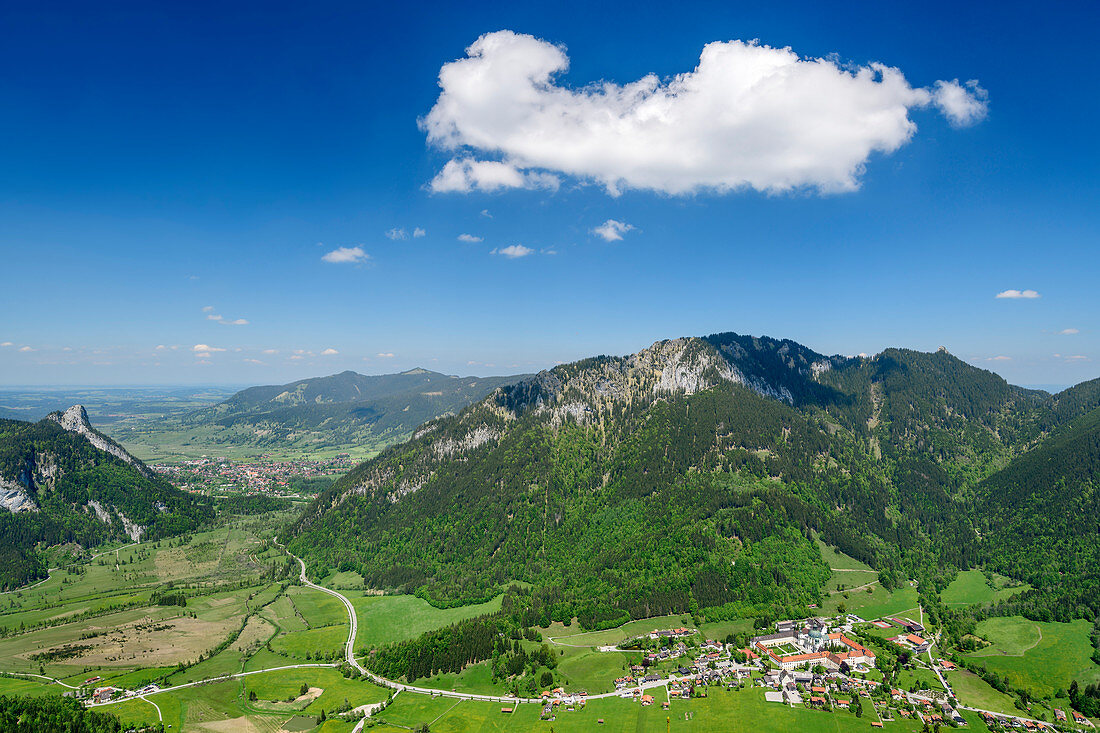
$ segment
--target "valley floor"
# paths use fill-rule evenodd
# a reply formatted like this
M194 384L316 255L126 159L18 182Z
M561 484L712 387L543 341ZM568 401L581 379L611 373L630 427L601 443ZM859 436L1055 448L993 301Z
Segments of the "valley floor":
M181 539L109 548L89 562L54 571L48 581L0 597L0 656L6 676L0 677L0 694L48 695L107 687L136 690L152 682L168 689L104 706L131 725L160 722L182 731L351 731L356 723L333 718L337 712L370 706L369 727L394 733L427 725L431 731L551 730L856 731L881 721L885 730L917 731L922 724L896 713L884 722L868 700L861 719L845 709L818 710L765 701L764 688L709 686L706 697L683 700L669 697L666 667L656 668L664 679L645 690L655 698L651 706L614 695L614 680L640 661L641 652L621 650L619 644L655 629L692 626L689 616L676 615L631 622L616 629L588 632L558 624L541 629L542 642L524 642L525 647L548 643L558 655L555 684L589 693L587 705L558 709L553 721L542 720L541 704L492 702L390 689L340 672L350 628L348 610L339 597L296 583L299 565L272 541L281 516L235 517L222 527ZM990 619L979 632L994 643L967 658L1028 687L1058 689L1074 678L1100 679L1088 655L1088 624L1040 624L1010 617ZM357 620L356 649L405 640L455 622L501 609L501 598L474 606L438 610L417 597L370 595L356 573L339 573L323 582L349 601ZM806 614L833 615L841 608L866 619L889 615L920 616L912 585L888 592L869 577L870 569L823 546L833 571L826 607ZM987 730L977 709L1010 716L1022 715L1013 698L995 690L974 673L961 669L942 673L962 704L970 730ZM467 695L505 695L504 683L493 680L487 662L416 683L417 687ZM1001 578L970 570L943 593L950 603L984 602L1020 591ZM944 689L929 655L898 677L897 685L927 695ZM706 639L753 631L749 620L703 624L699 630ZM187 606L155 605L152 592L169 587L187 592ZM1027 716L1052 721L1051 707L1036 704ZM873 637L884 639L896 631L867 627Z

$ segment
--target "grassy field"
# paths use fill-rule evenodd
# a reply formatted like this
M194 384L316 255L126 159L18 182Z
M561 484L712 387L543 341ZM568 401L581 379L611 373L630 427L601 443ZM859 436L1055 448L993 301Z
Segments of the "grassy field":
M1072 680L1076 679L1082 684L1100 681L1100 667L1090 660L1092 649L1089 639L1092 624L1083 620L1066 623L1044 623L1030 621L1021 617L995 617L981 622L977 628L978 635L992 642L991 646L966 656L992 671L1007 677L1011 686L1026 689L1039 696L1053 695L1058 689L1067 689Z
M179 662L191 666L170 676L173 684L241 671L259 653L281 665L305 660L301 657L338 649L348 630L343 605L324 594L290 585L290 597L284 595L285 584L275 583L266 575L286 562L286 554L268 541L285 516L275 514L233 520L231 524L184 538L127 546L67 570L55 571L49 580L35 587L0 596L0 627L7 631L0 639L0 671L32 671L79 682L96 675L126 687L137 687L173 671ZM154 590L166 588L169 582L187 596L187 607L148 605ZM210 657L213 648L235 636L230 646ZM264 648L268 642L290 654L283 656Z
M828 616L839 613L840 605L844 606L846 612L855 614L867 620L889 615L894 615L912 611L914 616L917 611L917 590L907 584L893 591L887 591L881 585L877 584L871 587L871 594L863 590L850 592L847 597L842 593L829 596L821 608L820 614Z
M977 569L960 572L956 578L941 594L941 600L948 605L988 604L1009 598L1030 588L1027 584L1012 585L1012 581L996 574L988 575Z
M413 638L425 632L446 626L461 620L500 611L503 596L499 596L486 603L445 609L435 608L421 598L409 595L388 596L366 595L362 592L346 592L345 595L353 602L358 619L357 647L367 649L371 647ZM325 596L335 604L346 621L346 612L337 599Z
M964 705L1006 714L1017 715L1022 713L1014 706L1015 699L1009 695L999 692L975 674L966 670L958 670L945 673L945 677L955 692L960 702Z
M296 441L275 443L268 445L258 444L252 431L213 425L186 426L176 422L159 421L102 426L108 435L121 443L133 455L146 462L175 461L215 455L233 460L252 460L262 456L275 460L325 459L347 452L356 461L368 460L395 440L378 438L342 443L328 443L321 433L305 433Z
M584 690L593 695L613 691L615 678L625 675L629 666L627 654L618 652L600 652L589 649L555 647L559 652L565 651L558 659L558 665L555 671L559 683L572 690Z
M845 570L855 570L867 572L874 572L870 566L839 551L818 539L818 544L824 561L828 564L830 568Z
M428 723L433 733L456 733L468 731L530 731L564 733L601 730L616 733L662 733L667 730L703 733L737 731L751 731L763 733L788 733L793 730L810 733L843 733L874 730L869 723L877 718L867 710L861 719L846 711L824 712L765 702L762 691L753 689L731 692L715 688L707 698L673 702L671 710L663 711L659 705L644 707L635 702L616 698L595 700L576 712L560 711L553 722L540 721L538 705L519 705L512 714L501 713L501 704L464 701L456 705L456 701L402 694L379 716L387 725L377 725L373 730L396 733ZM884 731L919 731L920 724L909 721L885 723ZM970 730L986 731L984 724L974 717Z
M593 646L612 646L631 638L650 633L656 629L665 629L681 627L694 628L690 615L670 615L634 621L612 629L585 632L574 626L567 627L559 623L555 623L541 630L544 637L553 637L560 645Z
M901 671L898 675L896 685L901 689L912 690L914 686L918 689L941 691L944 689L935 673L929 669L918 667Z
M287 595L300 616L308 628L314 629L327 626L338 625L348 625L348 615L343 603L333 596L308 588L300 586L295 586L287 589Z

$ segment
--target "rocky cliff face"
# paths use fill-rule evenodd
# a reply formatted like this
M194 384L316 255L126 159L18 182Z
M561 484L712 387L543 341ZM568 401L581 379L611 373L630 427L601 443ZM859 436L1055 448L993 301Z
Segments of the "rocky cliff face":
M348 497L367 494L383 487L392 502L418 490L434 475L436 466L443 461L457 460L486 445L496 445L511 426L522 419L543 422L556 430L566 424L612 424L616 411L645 408L659 400L678 395L687 396L727 383L744 386L763 396L795 406L821 388L818 377L850 361L844 357L821 355L796 343L727 333L703 338L690 337L659 341L635 354L622 357L600 356L560 366L537 374L514 385L504 386L458 415L424 424L412 439L424 447L413 462L404 462L399 469L385 461L369 462L350 474L339 502Z
M58 411L49 414L46 418L58 424L67 431L81 435L87 439L93 446L122 460L137 469L145 476L152 476L151 470L131 455L122 447L97 431L91 425L86 410L82 405L74 405L63 412Z

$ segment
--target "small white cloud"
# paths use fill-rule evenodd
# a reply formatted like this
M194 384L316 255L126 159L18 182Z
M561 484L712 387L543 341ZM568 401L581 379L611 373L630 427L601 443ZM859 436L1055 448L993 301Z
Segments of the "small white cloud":
M20 352L26 353L33 352L36 350L29 346L23 346L18 349L19 353Z
M13 346L13 342L7 341L0 343L0 347L9 347Z
M1088 361L1091 359L1087 356L1083 355L1069 355L1064 358L1068 361Z
M980 86L976 80L970 80L963 85L956 79L951 81L936 81L932 93L933 102L954 127L966 127L977 123L988 114L988 92Z
M219 347L213 347L206 344L197 344L192 347L193 351L197 353L223 352L227 349Z
M412 238L420 238L426 236L426 232L424 228L417 227L413 229Z
M483 209L480 213L481 216L487 218L493 218L492 214L490 213L488 209Z
M279 353L278 349L275 349L271 348L269 349L265 349L261 352L267 355L274 355Z
M535 250L522 245L517 244L501 248L493 249L490 253L500 255L510 259L514 259L524 257L532 254Z
M296 354L291 356L290 355L289 359L294 360L300 360L304 358L302 355Z
M1010 289L998 293L995 297L998 299L1036 299L1042 297L1036 290L1022 290Z
M557 250L550 248L545 248L541 250L540 249L540 253L545 255L549 255L553 256L558 254Z
M408 238L408 233L402 228L397 228L395 227L385 232L385 236L390 239L395 241L400 240L404 240Z
M1011 357L1004 355L997 355L999 356L989 357L985 360L990 361L1007 361L1011 360Z
M326 262L331 263L359 263L370 259L369 255L363 251L362 247L339 247L323 255L321 259Z
M560 185L560 179L554 175L536 171L521 171L513 164L504 162L479 160L467 157L451 159L430 183L431 191L439 193L480 191L491 192L503 189L543 189L556 190Z
M249 320L242 318L231 320L222 320L221 322L225 325L235 325L239 326L244 325L249 325Z
M391 352L381 352L375 355L379 358L383 358L387 359L394 358L395 354Z
M207 313L211 312L215 310L215 307L211 305L207 305L202 308L202 311Z
M249 363L258 365L262 365L265 363L260 360L252 358L246 358L242 361Z
M634 229L632 225L612 219L608 219L602 224L592 229L591 232L609 242L622 240L625 233Z
M157 351L163 351L167 349L166 345L160 344L155 347L156 352Z
M331 348L327 348L320 352L322 356L328 356L340 354L337 349L329 347Z
M1056 332L1060 335L1075 335L1079 333L1079 329L1075 328L1066 328Z
M207 315L207 320L216 321L221 321L223 317L219 315L211 313Z
M482 237L464 233L458 236L457 239L462 242L469 243L476 243L484 241Z

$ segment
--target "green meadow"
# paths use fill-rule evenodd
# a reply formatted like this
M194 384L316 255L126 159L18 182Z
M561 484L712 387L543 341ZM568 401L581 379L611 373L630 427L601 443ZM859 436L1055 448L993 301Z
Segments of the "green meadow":
M1006 676L1011 686L1028 690L1037 696L1052 696L1059 690L1067 689L1074 678L1083 684L1100 680L1100 667L1091 660L1092 647L1089 638L1091 624L1083 619L1067 623L1043 623L1017 617L992 617L978 624L977 634L991 642L991 646L965 656L997 674Z
M367 595L361 591L344 593L352 602L358 618L357 648L368 649L372 647L414 638L427 631L437 629L462 620L500 611L503 595L485 603L444 609L436 608L421 598L410 595ZM338 600L329 596L324 596L336 604L346 621L346 612Z
M667 730L704 733L727 733L731 731L750 731L762 733L850 733L873 730L871 722L877 719L867 705L862 719L847 711L826 712L766 702L759 689L732 691L712 689L707 698L673 702L670 710L663 710L659 704L645 707L634 701L617 698L594 700L575 712L559 711L552 722L539 721L540 708L536 705L518 705L512 713L502 713L500 704L430 698L402 693L380 714L373 730L391 733L417 729L425 723L433 733L520 731L548 733L551 728L557 733L608 731L615 733L663 733ZM900 719L885 723L883 730L900 733L919 730L921 724ZM968 715L972 731L985 731L986 727L977 717ZM660 703L663 694L659 689L655 696Z
M955 579L940 595L941 600L948 605L988 604L1009 598L1030 588L1027 584L1015 584L1007 578L994 574L987 575L983 571L974 569L959 572Z

